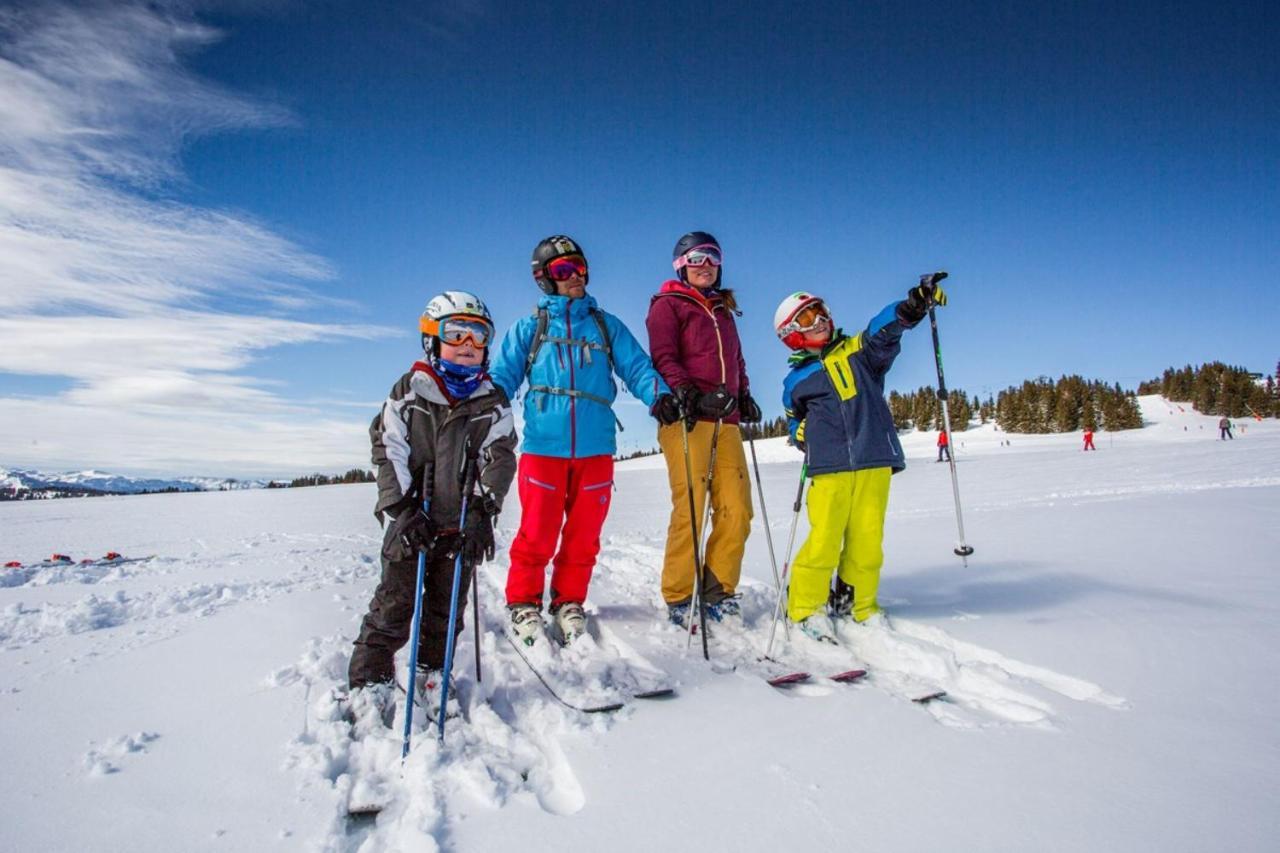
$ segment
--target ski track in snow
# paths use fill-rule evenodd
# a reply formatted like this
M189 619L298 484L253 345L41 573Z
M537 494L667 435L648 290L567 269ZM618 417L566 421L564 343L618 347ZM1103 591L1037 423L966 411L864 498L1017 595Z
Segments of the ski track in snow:
M334 566L334 556L325 548L300 560L301 566L279 579L185 584L174 588L133 592L119 589L109 593L93 593L66 604L47 602L37 607L28 607L21 601L10 604L0 615L0 647L18 649L54 637L146 623L157 623L156 627L140 627L134 637L145 637L178 629L166 621L173 617L206 617L224 608L249 601L263 602L297 590L316 590L335 584L361 583L378 574L377 562L367 555L337 555L343 565ZM40 568L26 586L42 586L58 583L109 584L145 571L142 567L155 564L171 567L178 560L138 562L112 568L106 572L75 572L73 567ZM222 569L236 558L213 560L202 559L190 561L184 568L207 574L213 568Z
M385 851L447 847L450 820L526 798L553 815L571 815L585 807L587 796L560 744L566 738L594 744L644 706L641 701L613 714L581 714L554 702L502 635L506 614L502 585L506 570L503 556L480 571L483 683L475 683L471 626L460 638L455 667L463 716L448 721L443 745L422 713L415 712L413 750L402 767L400 759L404 704L400 694L392 728L367 719L352 727L342 719L341 705L351 641L364 608L353 609L351 633L314 638L299 660L267 676L268 686L301 690L306 705L303 730L287 749L286 765L297 772L302 788L331 797L335 812L324 850ZM1128 703L1088 681L1008 658L999 652L961 641L932 626L896 619L892 629L845 626L840 647L823 646L795 633L788 643L780 626L775 656L812 672L815 680L786 691L798 700L847 691L851 704L860 690L882 690L904 702L904 712L929 714L940 724L964 731L1011 725L1054 730L1054 697L1122 709ZM701 664L699 640L686 658L686 632L666 623L655 582L663 544L651 535L627 533L609 537L603 544L592 592L593 634L578 647L555 651L549 643L529 655L574 701L589 704L627 698L617 687L631 677L652 678L665 666L696 674ZM723 675L762 679L779 668L759 660L767 643L774 606L773 587L750 581L743 586L744 628L711 630L712 665L696 677L710 679ZM861 665L871 670L868 678L852 685L835 684L824 677ZM348 805L372 801L386 805L375 818L347 819ZM938 688L947 691L946 699L916 706L910 700Z
M646 706L636 701L614 714L581 714L554 702L501 635L505 627L506 529L499 529L499 559L480 572L484 681L475 682L470 604L455 663L461 717L449 721L443 744L422 713L415 715L413 751L402 766L400 757L404 702L399 701L391 728L367 717L348 724L340 703L353 638L380 571L375 535L267 532L249 536L211 533L174 548L152 547L137 553L166 555L123 565L34 565L0 574L6 605L0 613L0 652L81 649L55 644L56 639L96 634L86 657L117 655L190 629L193 624L238 606L269 602L293 594L331 590L346 624L310 639L303 648L280 650L279 666L263 678L263 688L298 697L297 733L280 747L301 793L332 806L331 821L311 842L328 851L449 850L459 821L519 802L558 816L579 814L592 796L571 764L575 749L599 747ZM935 624L892 616L892 628L841 624L839 646L822 645L779 627L773 654L779 664L759 660L769 640L775 597L767 567L742 581L744 627L712 626L710 667L701 660L700 641L666 622L659 587L665 513L633 510L632 526L606 527L588 606L593 635L574 650L544 649L532 655L574 702L624 700L628 678L640 682L667 673L681 691L725 678L755 681L790 668L808 670L814 679L784 691L802 722L805 702L846 701L850 717L859 713L859 698L884 693L903 714L919 714L967 737L1003 728L1058 731L1066 702L1124 711L1128 700L1078 675L1059 672L953 636ZM1094 502L1218 490L1276 487L1280 478L1207 475L1184 481L1112 469L1102 484L1021 492L998 483L987 493L966 493L966 512L992 512L1008 507ZM88 744L78 755L80 773L91 781L122 773L168 743L155 731L135 731ZM894 517L949 514L946 502L933 506L891 504ZM386 806L375 819L348 820L349 804L375 801ZM825 676L863 665L870 674L854 684L835 684ZM774 545L783 548L789 518L773 515ZM931 690L946 690L946 698L921 705L913 700ZM794 771L775 764L768 772L794 781ZM908 475L932 476L935 470L917 466ZM957 611L958 623L985 618ZM790 505L794 484L777 504ZM128 721L114 732L141 728ZM22 692L21 676L7 691Z
M117 566L40 566L8 575L7 587L33 588L80 585L111 587L64 603L10 604L0 616L0 645L9 650L31 647L56 637L98 631L115 635L96 654L118 653L181 631L188 620L207 617L245 602L264 602L295 592L353 585L350 632L313 638L298 660L266 676L266 687L299 690L305 706L302 730L286 748L285 765L295 771L302 787L332 799L334 817L322 844L325 850L388 851L447 847L450 823L460 815L494 809L525 798L552 815L574 815L588 798L561 745L566 738L595 742L634 713L635 703L614 714L583 715L554 702L503 637L505 558L481 570L483 684L474 682L472 631L463 632L455 665L463 717L449 721L443 745L422 713L415 715L413 752L400 764L404 703L399 701L391 729L366 718L353 727L343 718L341 702L351 641L380 568L368 537L261 535L240 540L240 551L218 556L206 548L186 558L158 558ZM963 730L1009 724L1054 729L1051 695L1123 709L1125 701L1084 680L1019 661L953 637L932 626L896 619L892 630L845 626L840 647L822 646L796 634L788 643L779 627L775 657L813 673L814 680L787 690L796 700L871 689L884 691L904 702L931 690L947 690L947 699L922 706L938 723ZM659 534L626 532L609 536L603 541L591 597L592 633L575 648L555 650L549 641L529 655L572 703L591 704L625 700L628 692L662 677L664 661L688 677L716 678L725 673L758 680L779 672L779 665L759 661L768 640L775 600L772 586L745 579L742 591L745 626L739 629L711 626L712 667L698 671L699 639L687 656L688 635L668 623L656 583L664 545ZM159 736L144 731L92 746L82 759L91 778L118 773ZM229 566L249 570L256 559L293 568L274 577L162 586L174 577L225 574ZM823 677L859 666L870 669L869 677L854 685L834 684ZM348 805L371 801L386 805L376 818L349 820ZM119 589L120 581L148 579L154 588Z
M1140 496L1181 494L1234 489L1280 487L1280 477L1251 477L1217 482L1194 482L1140 483L1103 488L1073 489L1034 495L1021 495L1005 500L984 499L980 496L973 496L966 500L964 512L970 514L1002 511L1011 507L1040 506L1051 506L1062 503L1079 504L1122 500ZM936 508L891 508L887 514L900 518L923 517L944 515L952 511L950 507ZM775 524L771 527L777 531L779 525Z

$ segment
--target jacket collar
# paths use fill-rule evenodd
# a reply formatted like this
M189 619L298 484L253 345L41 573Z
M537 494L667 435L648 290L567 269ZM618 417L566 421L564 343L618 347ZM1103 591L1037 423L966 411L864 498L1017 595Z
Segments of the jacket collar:
M670 295L684 296L693 300L704 307L713 308L722 307L722 297L718 288L700 289L678 280L667 280L663 284L655 298Z
M802 365L812 360L818 360L828 355L843 341L848 337L841 328L837 328L828 344L819 351L809 350L802 350L794 352L788 357L788 362L794 367Z
M429 402L452 407L461 402L450 395L443 380L428 363L416 360L411 369L410 385L419 397ZM467 399L474 399L492 392L494 387L486 371L477 388Z
M580 319L589 315L591 311L597 307L596 301L589 293L582 298L572 299L556 294L545 294L540 297L537 307L546 309L551 317L561 318L567 315L574 319Z

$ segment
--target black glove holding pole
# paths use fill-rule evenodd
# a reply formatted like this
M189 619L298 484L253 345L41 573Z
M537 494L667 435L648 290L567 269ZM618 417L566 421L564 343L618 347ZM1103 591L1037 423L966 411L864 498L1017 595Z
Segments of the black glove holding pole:
M741 416L741 420L745 423L760 423L763 419L763 414L759 406L748 392L742 394L738 402L738 409Z
M494 522L499 512L496 500L490 495L472 496L468 503L465 524L462 534L461 552L463 560L466 564L474 567L483 561L494 559L495 553Z
M682 409L678 398L669 392L660 395L650 409L650 414L658 420L661 425L668 425L678 423L682 416Z
M695 385L690 384L680 386L673 390L679 410L679 419L684 419L687 429L692 429L696 421L697 415L697 405L699 393Z
M944 270L920 276L920 283L908 291L907 298L899 304L896 310L896 316L903 325L909 328L913 327L923 320L933 306L945 306L947 302L947 295L938 284L949 275Z
M436 525L423 509L416 496L410 495L388 510L394 513L391 525L392 535L411 551L428 550L435 538L437 531Z
M722 420L734 412L737 407L737 399L727 391L723 384L710 391L698 395L697 412L699 416L717 420Z

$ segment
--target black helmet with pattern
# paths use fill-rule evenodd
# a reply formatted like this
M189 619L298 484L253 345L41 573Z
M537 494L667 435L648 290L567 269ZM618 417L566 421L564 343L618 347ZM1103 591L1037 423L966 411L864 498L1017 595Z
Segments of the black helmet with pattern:
M554 235L541 240L533 251L531 263L533 276L538 286L546 294L556 294L556 284L547 271L547 264L558 258L573 255L581 256L585 260L585 254L579 244L570 237L563 235ZM584 277L584 284L589 282L589 272Z

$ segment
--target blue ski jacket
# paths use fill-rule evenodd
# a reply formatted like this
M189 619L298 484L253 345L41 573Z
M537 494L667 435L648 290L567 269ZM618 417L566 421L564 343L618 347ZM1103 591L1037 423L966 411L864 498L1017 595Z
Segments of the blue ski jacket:
M851 337L838 330L832 341L819 353L798 353L791 358L792 367L784 381L783 402L792 441L806 448L809 475L889 467L895 472L905 469L905 459L884 394L884 378L899 353L901 334L916 324L907 325L898 318L896 310L900 302L894 302L877 314L862 333Z
M529 385L523 400L523 452L563 458L613 455L616 451L616 427L620 427L611 407L618 393L606 347L612 347L612 360L618 375L633 395L651 407L660 394L670 392L646 352L619 318L598 309L592 296L575 299L557 295L542 295L537 306L549 315L545 335L532 364L528 364L529 353L534 347L538 323L537 311L521 319L505 334L491 368L489 377L513 400L527 377ZM591 311L595 310L603 320L609 339L606 343Z

